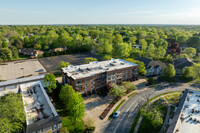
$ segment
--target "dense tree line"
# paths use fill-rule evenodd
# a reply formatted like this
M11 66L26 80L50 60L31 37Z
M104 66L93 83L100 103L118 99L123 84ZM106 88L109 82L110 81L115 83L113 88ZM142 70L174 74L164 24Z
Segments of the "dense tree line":
M45 51L51 49L59 47L63 47L67 48L67 51L60 53L54 53L43 55L47 56L64 54L94 51L106 57L124 58L131 57L135 58L141 56L150 57L148 58L157 59L170 60L170 56L165 57L166 51L168 47L168 43L172 43L176 42L182 46L199 47L200 43L200 26L152 26L122 25L77 25L73 26L69 25L43 25L21 26L0 26L0 48L4 50L2 52L1 50L0 61L6 61L12 58L17 59L17 53L16 49L27 48L33 48ZM137 44L141 44L141 49L132 47ZM10 55L7 53L12 53Z

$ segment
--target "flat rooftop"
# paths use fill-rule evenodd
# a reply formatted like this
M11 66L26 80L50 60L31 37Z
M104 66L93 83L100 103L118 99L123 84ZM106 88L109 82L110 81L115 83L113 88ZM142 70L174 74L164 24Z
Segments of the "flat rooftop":
M178 111L177 117L174 119L173 118L172 124L175 123L175 127L173 128L173 133L199 133L200 131L200 92L199 92L192 90L186 90L186 94L184 94L184 98L183 101L179 101L183 103L178 103L181 104L179 108L178 106L179 109L177 109ZM168 132L172 132L172 131L169 130ZM176 117L176 114L175 115Z
M33 82L25 84L21 84L20 87L20 88L22 92L22 97L24 105L24 107L26 115L26 124L29 125L33 124L36 122L53 117L58 115L50 100L43 87L40 81L36 81L38 82Z
M43 67L37 59L29 59L27 60L23 60L10 62L0 63L0 80L5 80L3 81L9 80L18 79L26 77L34 76L38 75L43 74L46 72L45 68Z
M71 65L65 68L62 68L63 72L67 74L68 76L73 78L74 79L78 79L86 77L93 76L96 74L101 73L108 71L112 71L114 70L126 68L134 66L137 66L137 64L133 63L120 59L113 59L105 61L98 62L98 61L88 63L90 64L79 65L75 66Z

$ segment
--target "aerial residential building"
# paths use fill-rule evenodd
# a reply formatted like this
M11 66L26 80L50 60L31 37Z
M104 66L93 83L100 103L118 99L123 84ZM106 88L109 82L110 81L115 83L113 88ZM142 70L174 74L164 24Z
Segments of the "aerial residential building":
M195 63L194 62L188 58L178 58L180 59L173 60L173 64L176 71L176 74L181 74L183 68L191 66Z
M58 133L58 131L62 126L62 122L49 98L42 85L40 81L36 82L33 82L20 85L20 88L19 88L22 94L23 104L24 102L24 107L26 115L26 124L24 130L25 133L40 133L44 132L45 133L49 132L54 133Z
M39 56L39 55L43 55L44 52L42 51L31 48L25 48L23 49L19 49L19 53L21 54L30 56L30 58L35 58Z
M145 57L140 57L135 60L138 60L144 62L146 69L146 76L155 76L162 75L163 70L165 67L166 66L165 63L162 62L158 60L159 61L156 61L149 59Z
M22 93L22 98L24 106L25 113L26 115L26 122L24 126L23 132L26 133L58 133L58 131L62 126L62 122L48 96L45 90L44 89L42 84L44 76L33 76L35 77L30 77L21 79L11 80L3 82L0 82L0 97L3 96L9 92L18 93Z
M193 90L189 90L187 89L183 92L185 93L182 93L180 101L172 120L170 123L170 125L167 131L167 133L199 133L200 131L200 105L199 107L200 101L200 92L195 91Z
M95 93L100 89L105 88L107 84L111 82L117 84L121 83L123 81L132 81L138 79L138 72L137 74L138 65L121 59L110 59L112 60L103 61L99 62L97 61L82 65L75 66L71 65L65 68L62 68L62 76L63 84L67 83L68 84L72 85L75 90L82 94Z

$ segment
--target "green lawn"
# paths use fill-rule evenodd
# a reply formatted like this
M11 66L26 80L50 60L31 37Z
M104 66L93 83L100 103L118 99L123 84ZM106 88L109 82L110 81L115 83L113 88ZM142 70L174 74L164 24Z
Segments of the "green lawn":
M155 109L155 108L161 113L161 117L162 117L164 123L164 121L166 116L167 110L167 105L165 101L161 103L159 103L159 100L156 100L156 101L152 103L148 109L148 110ZM138 133L147 133L145 132L152 133L156 133L162 128L160 127L156 129L155 130L152 126L150 131L149 128L150 128L149 125L150 122L147 118L146 120L144 116L141 123L141 124L139 128Z
M180 98L181 92L180 92L176 94L172 94L164 97L168 100L168 102L171 104L177 104L178 103Z
M135 92L131 94L127 97L129 98L137 93Z
M84 123L82 121L76 124L72 123L69 118L70 117L64 117L62 120L62 127L66 129L71 133L83 133L85 129Z

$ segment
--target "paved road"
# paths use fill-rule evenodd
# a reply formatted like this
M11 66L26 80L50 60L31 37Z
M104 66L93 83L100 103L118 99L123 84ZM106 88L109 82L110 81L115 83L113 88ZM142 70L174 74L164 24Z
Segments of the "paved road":
M199 90L197 87L193 86L186 85L184 84L179 84L181 85L165 86L154 88L146 88L139 90L140 92L126 101L120 109L120 113L121 112L118 118L113 119L110 121L109 122L105 128L102 128L100 132L103 133L129 133L131 126L136 116L140 106L142 106L145 102L145 101L158 95L164 93L174 91L181 91L187 89Z

